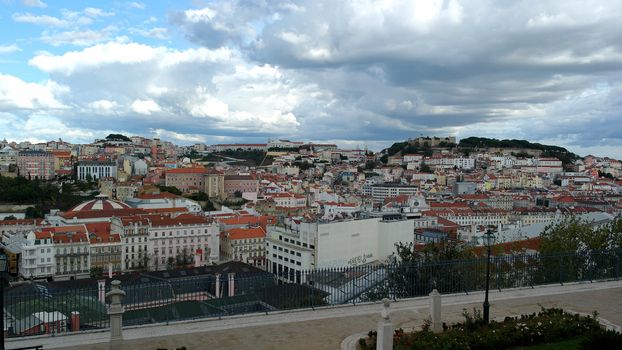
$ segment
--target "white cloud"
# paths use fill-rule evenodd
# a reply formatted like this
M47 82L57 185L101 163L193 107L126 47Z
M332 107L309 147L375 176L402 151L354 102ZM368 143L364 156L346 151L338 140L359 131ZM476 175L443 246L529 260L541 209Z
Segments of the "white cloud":
M8 45L4 46L0 45L0 54L8 54L16 52L21 51L21 48L15 44L10 44L12 45Z
M99 100L88 103L88 107L89 107L94 110L103 114L108 113L115 109L119 107L119 105L116 101L112 101L104 99L100 99L102 100Z
M140 100L138 99L133 101L131 105L132 110L137 113L145 115L150 115L155 112L159 112L162 110L160 106L153 100L149 99L150 100Z
M203 93L199 92L200 96L200 101L193 103L189 106L190 114L197 117L215 117L224 120L229 116L229 108L227 104L221 101L207 93L201 94Z
M136 9L145 9L145 4L140 2L131 2L130 1L129 6Z
M90 17L107 17L114 16L114 12L107 12L99 8L89 7L84 9L84 14Z
M147 30L143 29L135 28L130 29L130 32L133 33L146 37L151 38L163 40L169 38L169 33L167 28L159 27L155 27Z
M153 47L148 45L135 43L108 42L89 47L81 51L71 51L59 56L45 54L37 55L30 60L29 64L45 72L70 74L75 71L110 64L132 64L149 62L165 66L196 62L225 62L233 56L233 52L226 48L211 50L205 48L182 50L171 49L164 47Z
M28 13L16 13L12 15L12 19L16 22L27 23L44 26L59 27L67 27L70 23L66 20L51 16L45 15L35 15Z
M191 23L208 22L212 20L216 15L216 11L210 8L206 7L205 8L193 10L188 10L184 11L185 17L187 21Z
M8 111L24 109L51 109L66 108L56 97L54 92L62 93L67 91L66 88L54 83L49 83L44 85L35 83L28 83L18 78L11 75L7 75L0 73L0 110Z
M40 0L23 0L21 1L24 6L30 7L47 8L47 4Z
M163 129L152 129L150 130L156 138L171 140L175 142L180 142L184 144L201 142L202 143L207 142L207 138L205 135L195 134L190 134L180 133Z
M52 33L44 32L40 39L43 42L53 46L71 45L80 46L89 46L101 42L109 40L117 28L112 26L108 26L100 30L80 30Z

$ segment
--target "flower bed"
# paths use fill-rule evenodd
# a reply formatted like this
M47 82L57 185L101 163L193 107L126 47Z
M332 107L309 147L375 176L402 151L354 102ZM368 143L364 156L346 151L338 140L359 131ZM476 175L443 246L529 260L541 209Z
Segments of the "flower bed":
M596 318L596 314L592 317L567 313L560 309L552 308L542 310L538 313L512 318L508 317L502 322L493 321L486 325L478 312L474 311L473 315L464 311L465 322L443 327L444 332L436 334L429 331L429 322L423 325L423 330L410 333L406 333L400 329L396 330L394 336L394 350L400 350L469 349L473 350L482 349L491 350L508 349L518 347L527 347L538 344L558 342L564 340L582 338L580 348L585 349L600 348L598 349L617 348L622 349L622 335L616 332L603 330ZM375 349L375 332L370 332L369 337L359 341L359 348L363 350Z

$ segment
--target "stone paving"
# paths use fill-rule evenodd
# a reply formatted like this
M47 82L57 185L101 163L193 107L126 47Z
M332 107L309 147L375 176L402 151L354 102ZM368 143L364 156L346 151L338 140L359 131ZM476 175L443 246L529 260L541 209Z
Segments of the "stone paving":
M353 334L375 329L380 316L381 304L354 305L303 311L272 313L268 315L251 315L215 320L209 320L140 327L124 330L124 349L173 349L184 346L189 350L210 349L295 349L299 350L314 349L339 349L343 340ZM622 325L622 281L587 283L537 287L533 289L519 289L490 292L491 319L539 311L540 307L558 307L587 314L597 311L601 317L617 325ZM71 349L108 349L109 332L94 333L7 341L7 349L31 345L43 344L46 349L56 348ZM396 326L405 328L418 327L428 316L429 298L415 298L391 303L391 318ZM442 319L447 322L462 321L463 308L472 312L474 307L481 309L483 292L468 294L443 295Z

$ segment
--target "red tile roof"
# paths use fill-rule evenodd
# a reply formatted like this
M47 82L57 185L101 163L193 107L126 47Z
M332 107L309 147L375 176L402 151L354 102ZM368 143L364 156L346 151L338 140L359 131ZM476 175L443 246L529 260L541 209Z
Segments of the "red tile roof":
M207 169L205 168L176 168L178 169L174 169L166 170L166 174L202 174L207 173Z
M212 222L211 220L205 217L198 216L189 214L183 214L174 218L168 217L170 216L154 215L146 216L151 222L152 227L172 226L185 225L206 225Z
M5 220L0 220L0 226L6 226L25 225L39 225L41 224L43 220L38 218L30 218L26 219Z
M276 218L273 216L267 216L242 216L222 218L215 219L220 223L231 226L236 225L259 225L265 230L267 229L267 225L270 225L276 223Z
M36 239L48 239L52 237L51 233L49 232L42 232L38 231L34 233Z
M225 233L226 237L231 240L245 239L254 238L265 238L266 234L264 230L260 227L255 227L251 228L235 228L231 229Z

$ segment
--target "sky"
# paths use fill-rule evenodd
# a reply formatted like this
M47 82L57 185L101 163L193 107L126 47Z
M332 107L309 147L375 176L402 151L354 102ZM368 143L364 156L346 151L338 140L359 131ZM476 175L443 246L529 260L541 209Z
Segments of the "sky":
M273 138L335 143L343 147L365 147L378 151L394 142L421 136L437 136L513 138L564 146L579 154L622 158L622 0L557 0L420 0L182 1L96 1L0 0L0 140L38 142L60 138L74 143L87 143L111 133L157 137L180 144L261 143Z

